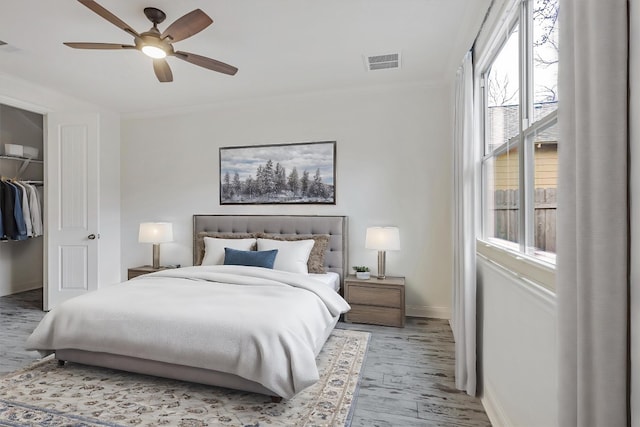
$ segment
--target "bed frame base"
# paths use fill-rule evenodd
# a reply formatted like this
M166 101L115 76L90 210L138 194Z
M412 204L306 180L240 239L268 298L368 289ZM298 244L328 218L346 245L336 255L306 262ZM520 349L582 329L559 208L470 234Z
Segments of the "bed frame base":
M270 396L273 403L280 403L283 398L271 390L258 383L236 375L218 371L145 359L107 353L87 351L74 349L59 349L54 352L59 366L64 366L66 362L72 362L89 365L172 379L251 392ZM324 333L315 344L315 355L317 356L339 320L339 316L336 316L326 329Z
M258 383L232 374L199 368L125 356L106 353L94 352L72 349L61 349L55 351L55 357L58 361L58 365L62 366L67 362L71 362L120 370L143 374L203 384L263 394L271 397L273 402L280 402L282 397Z

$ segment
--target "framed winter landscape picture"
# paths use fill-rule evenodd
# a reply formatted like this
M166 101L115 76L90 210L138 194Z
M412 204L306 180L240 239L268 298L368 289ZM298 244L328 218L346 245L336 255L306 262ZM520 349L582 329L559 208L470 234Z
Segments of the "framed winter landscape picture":
M335 204L335 173L336 141L326 141L324 142L315 142L233 147L221 147L219 152L220 168L220 204Z

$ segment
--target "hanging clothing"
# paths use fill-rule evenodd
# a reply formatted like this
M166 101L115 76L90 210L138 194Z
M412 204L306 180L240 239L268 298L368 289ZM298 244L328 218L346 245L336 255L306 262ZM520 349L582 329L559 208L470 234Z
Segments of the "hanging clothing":
M2 198L0 205L3 213L3 223L5 235L8 239L16 239L18 233L18 229L14 214L15 193L12 186L11 186L5 181L0 181L0 185L3 187Z
M30 206L28 200L28 192L25 185L18 181L13 182L13 184L20 188L22 194L21 201L21 206L23 215L23 219L25 223L26 229L26 233L27 237L33 237L32 224L31 219Z
M31 237L35 237L43 235L42 213L42 205L40 195L37 189L31 183L12 180L3 179L0 180L0 239L7 240L25 240Z
M26 184L28 191L28 200L30 207L31 220L32 224L33 237L43 236L43 226L41 214L41 205L38 196L36 187L30 184Z
M14 216L17 227L17 235L15 236L15 240L23 240L27 239L26 225L24 219L22 208L22 189L11 181L6 183L13 189L14 193Z
M39 209L39 212L38 210L40 220L39 223L40 231L40 235L44 234L43 215L43 208L44 204L43 202L44 196L44 192L43 187L40 187L36 188L36 197Z

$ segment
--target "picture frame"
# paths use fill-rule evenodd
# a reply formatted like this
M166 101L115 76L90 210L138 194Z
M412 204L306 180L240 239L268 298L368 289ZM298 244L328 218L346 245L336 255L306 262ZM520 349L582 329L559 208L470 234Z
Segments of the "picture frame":
M220 175L219 196L221 205L266 204L336 204L336 141L323 141L245 146L219 147L219 171Z

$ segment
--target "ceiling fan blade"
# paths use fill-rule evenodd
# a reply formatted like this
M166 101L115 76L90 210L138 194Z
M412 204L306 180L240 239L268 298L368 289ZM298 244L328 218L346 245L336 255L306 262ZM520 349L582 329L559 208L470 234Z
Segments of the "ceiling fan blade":
M77 49L103 49L107 50L112 49L135 49L135 46L131 45L127 45L114 43L102 43L80 42L64 42L63 44L69 47Z
M173 54L178 58L199 66L215 71L231 75L235 75L237 73L238 69L235 67L213 59L191 53L182 51L177 51Z
M160 82L173 82L173 77L172 72L166 60L164 59L153 59L153 66L156 76Z
M99 4L92 0L77 0L82 4L100 16L126 32L136 37L140 37L140 35L130 26Z
M188 13L175 21L162 33L161 38L165 38L167 37L171 38L171 42L176 42L188 38L201 31L212 23L213 21L209 16L200 9L196 9Z

